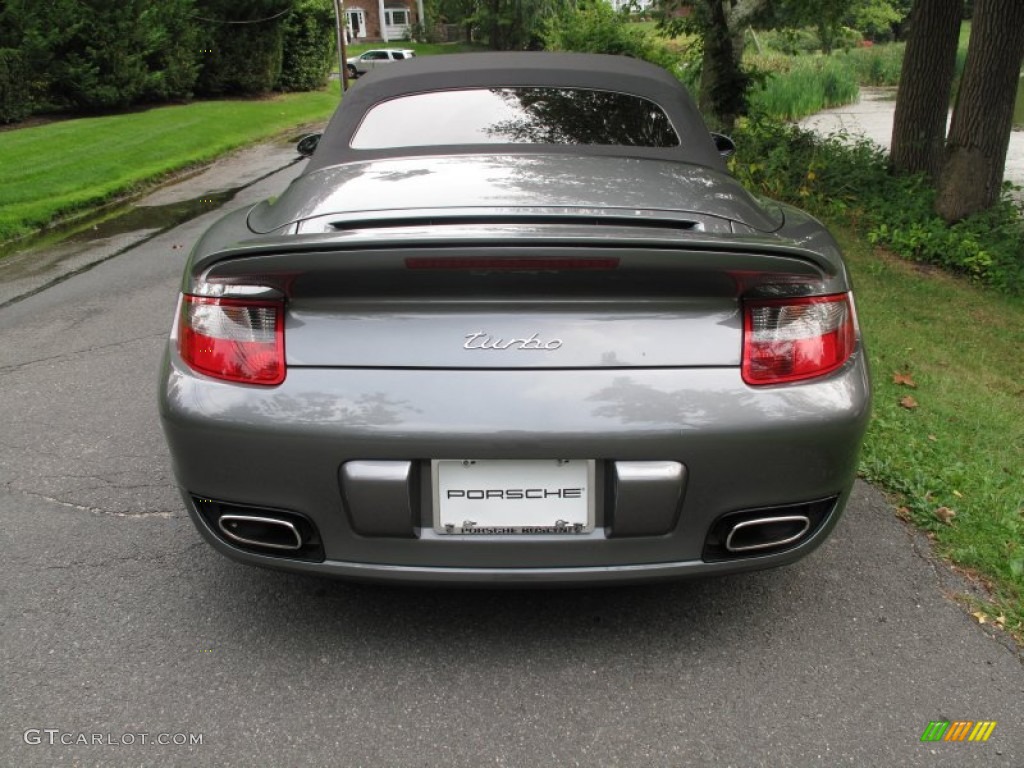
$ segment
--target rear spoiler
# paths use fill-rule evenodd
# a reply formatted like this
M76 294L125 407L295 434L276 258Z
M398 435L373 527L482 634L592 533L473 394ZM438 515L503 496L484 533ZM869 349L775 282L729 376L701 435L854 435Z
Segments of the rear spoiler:
M353 296L395 295L428 297L445 294L480 295L620 295L808 295L848 291L847 279L837 255L805 248L780 238L709 236L699 232L658 229L636 230L574 226L479 227L454 225L441 227L356 231L263 238L192 256L182 289L188 293L202 293L204 284L258 284L273 288L288 296Z

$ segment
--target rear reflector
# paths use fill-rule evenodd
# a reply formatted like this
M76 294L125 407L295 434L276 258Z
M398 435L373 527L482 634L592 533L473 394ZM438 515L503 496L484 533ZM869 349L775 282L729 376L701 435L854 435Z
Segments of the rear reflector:
M745 301L742 375L745 382L751 385L768 385L802 380L828 374L843 365L853 352L856 334L853 308L848 293L829 296Z
M230 381L271 386L283 382L286 372L284 352L283 307L282 302L200 297L185 295L183 299L179 338L179 354L190 367L209 376Z

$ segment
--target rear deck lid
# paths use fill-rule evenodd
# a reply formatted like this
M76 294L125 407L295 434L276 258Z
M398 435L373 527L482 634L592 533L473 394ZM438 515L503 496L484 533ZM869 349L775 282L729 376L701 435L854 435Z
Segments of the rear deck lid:
M383 219L426 218L439 225L452 218L462 222L473 216L485 223L497 216L503 221L516 216L561 215L567 220L575 217L625 219L654 223L661 220L681 226L720 231L736 229L766 233L777 231L784 221L779 208L754 198L732 177L706 167L647 159L559 154L471 155L387 159L333 166L298 177L278 199L255 206L247 217L250 230L259 235L278 231L327 232L378 225Z

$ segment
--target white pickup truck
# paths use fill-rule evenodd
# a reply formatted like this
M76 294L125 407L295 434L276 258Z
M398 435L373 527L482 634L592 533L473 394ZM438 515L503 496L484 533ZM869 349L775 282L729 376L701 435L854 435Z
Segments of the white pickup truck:
M359 56L347 58L347 69L350 77L357 77L379 66L402 60L409 59L415 57L415 51L408 49L397 49L387 48L368 50Z

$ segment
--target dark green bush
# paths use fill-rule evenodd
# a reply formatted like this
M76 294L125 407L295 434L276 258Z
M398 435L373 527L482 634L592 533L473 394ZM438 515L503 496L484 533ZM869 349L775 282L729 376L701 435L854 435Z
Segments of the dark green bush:
M545 49L556 51L572 51L624 55L646 60L673 71L679 59L664 43L629 22L627 15L614 11L609 3L595 2L584 7L567 9L547 22L542 32Z
M20 51L12 49L0 48L0 123L7 123L16 122L25 118L32 112L33 102L26 86L27 71Z
M199 22L193 18L194 0L164 0L150 9L150 18L155 31L155 45L146 58L148 72L147 83L143 97L148 101L164 101L189 98L193 93L200 69L201 60Z
M159 45L161 31L153 22L153 13L147 0L94 0L88 4L65 4L57 28L46 32L51 54L49 66L50 91L56 101L84 111L123 108L139 101L147 89L149 74L147 59ZM59 21L51 16L46 22Z
M800 206L826 219L838 219L864 233L869 240L909 260L933 264L1011 293L1024 293L1024 206L1007 196L992 209L949 227L933 210L934 192L922 176L898 177L889 174L886 155L873 143L839 136L823 139L799 128L767 122L752 122L741 125L734 136L739 150L730 162L733 172L750 190Z
M279 0L199 0L196 5L199 16L205 20L204 37L200 39L201 51L201 68L196 87L197 93L210 96L266 94L273 89L281 73L284 20L290 4Z
M326 85L336 53L335 48L335 18L332 0L299 0L293 12L289 14L285 23L283 37L283 55L281 72L275 87L281 91L305 91L318 89Z
M779 29L772 29L754 33L746 45L748 50L753 46L761 53L768 51L775 51L792 56L820 51L821 44L816 32L809 28L783 28Z

